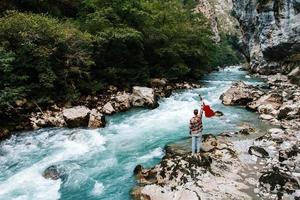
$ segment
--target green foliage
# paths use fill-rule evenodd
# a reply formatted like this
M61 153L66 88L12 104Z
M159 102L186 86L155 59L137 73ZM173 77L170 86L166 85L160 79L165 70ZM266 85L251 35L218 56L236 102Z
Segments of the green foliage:
M24 97L38 100L47 101L64 96L66 93L75 95L79 91L84 91L83 85L89 82L89 72L90 66L94 63L90 56L92 52L91 47L92 39L90 35L81 32L68 24L63 24L56 20L42 15L28 14L13 12L9 12L6 16L0 19L0 42L3 46L1 53L3 58L13 55L14 57L7 62L7 59L3 59L1 70L5 78L1 78L1 90L7 88L13 88L14 100L20 93L20 97Z
M9 1L5 0L4 7L0 7L0 11L8 8L19 10L2 13L0 20L0 87L1 92L0 101L0 106L11 104L16 100L22 98L45 103L56 101L74 100L81 95L100 92L107 84L112 84L122 87L147 84L150 77L165 77L172 80L198 78L204 73L216 66L238 62L238 58L232 49L237 41L232 37L226 38L219 45L212 41L212 36L207 19L200 14L196 14L192 10L196 4L196 0L150 0L61 0L57 1L43 0ZM17 11L32 11L26 13Z
M14 75L12 69L12 65L15 60L15 54L11 52L6 51L3 47L0 47L0 99L0 110L2 110L6 108L6 107L10 105L11 101L14 101L23 96L24 96L25 91L25 87L20 85L13 84L14 82L18 82L23 79L25 79L28 77L24 76L18 76Z
M243 62L244 61L244 57L239 53L237 52L241 52L240 47L238 43L238 39L237 36L233 35L221 35L221 41L218 45L215 53L211 63L212 66L217 66L222 67L230 65L236 65Z
M60 17L75 17L78 13L80 9L83 4L83 0L1 0L0 8L0 12L2 12L5 10L10 10L15 9L19 11L30 11L36 13L48 13L55 16Z

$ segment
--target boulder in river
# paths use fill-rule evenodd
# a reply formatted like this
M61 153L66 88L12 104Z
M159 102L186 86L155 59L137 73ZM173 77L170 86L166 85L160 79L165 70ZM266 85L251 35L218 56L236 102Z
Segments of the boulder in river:
M64 109L63 112L63 116L66 123L69 128L82 127L87 127L89 122L90 114L90 109L84 106L76 106L76 107Z
M51 166L50 166L44 170L43 175L44 178L49 179L55 180L62 179L62 180L66 178L66 171L64 167L59 165L53 165Z
M254 155L261 158L265 158L269 157L269 154L264 148L256 146L251 146L248 151L248 152L250 155Z
M8 129L0 128L0 141L8 138L11 136L10 131Z
M88 127L91 128L97 128L104 127L106 123L105 118L106 117L95 109L92 109L90 112L89 116L89 120Z
M158 105L157 98L155 94L153 89L151 88L146 87L134 86L132 91L131 100L132 105L136 107L143 107L156 108Z
M119 92L114 96L112 98L112 104L116 112L125 111L130 109L131 107L131 95L129 93L125 92Z
M115 111L114 107L112 106L111 102L107 102L103 107L102 110L104 114L110 115L114 113Z
M245 84L244 82L236 82L224 93L220 96L220 99L224 105L246 105L246 104L255 100L262 96L265 93L258 88L254 86Z
M224 113L220 111L215 111L215 116L220 117L224 115Z

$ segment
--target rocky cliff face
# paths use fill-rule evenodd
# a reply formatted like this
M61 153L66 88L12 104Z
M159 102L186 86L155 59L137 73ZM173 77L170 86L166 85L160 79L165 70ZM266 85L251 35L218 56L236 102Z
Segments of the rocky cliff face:
M240 34L240 32L238 28L238 23L236 19L232 16L231 17L231 12L233 5L232 0L198 0L198 3L196 7L195 11L203 13L205 17L207 17L210 22L212 31L214 34L214 39L217 43L221 40L220 33L222 32L230 34Z
M250 62L250 66L253 71L265 74L270 74L279 72L288 73L294 68L300 65L300 0L233 0L233 14L239 21L243 36L242 43L244 47L244 53Z

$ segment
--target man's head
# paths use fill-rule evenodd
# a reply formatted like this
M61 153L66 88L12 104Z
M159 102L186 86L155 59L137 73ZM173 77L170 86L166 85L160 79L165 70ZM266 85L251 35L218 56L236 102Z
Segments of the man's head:
M193 113L194 111L194 115L198 115L198 109L194 109Z

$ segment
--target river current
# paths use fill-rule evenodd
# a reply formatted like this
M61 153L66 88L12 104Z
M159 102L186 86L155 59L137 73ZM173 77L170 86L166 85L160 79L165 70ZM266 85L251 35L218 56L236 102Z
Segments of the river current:
M213 110L218 110L224 113L224 117L209 119L204 118L204 134L210 133L217 134L226 131L236 131L241 123L251 123L255 128L263 129L264 125L258 118L256 114L239 107L227 107L222 105L219 96L230 87L233 81L241 80L254 85L263 84L262 80L252 77L245 71L241 71L239 67L230 67L223 70L211 73L200 80L202 88L175 92L171 97L159 100L160 106L154 110L142 109L133 109L127 112L116 114L108 118L108 123L105 128L93 130L85 129L73 129L53 128L21 133L20 136L14 136L10 139L0 143L0 200L53 200L57 199L68 200L126 200L131 199L130 191L136 183L132 172L137 164L150 167L158 163L164 154L163 149L166 144L175 143L184 139L188 136L188 123L194 109L199 107L198 93L202 95L206 103L212 106ZM53 164L63 166L67 175L63 180L54 181L43 178L42 174L45 169Z

